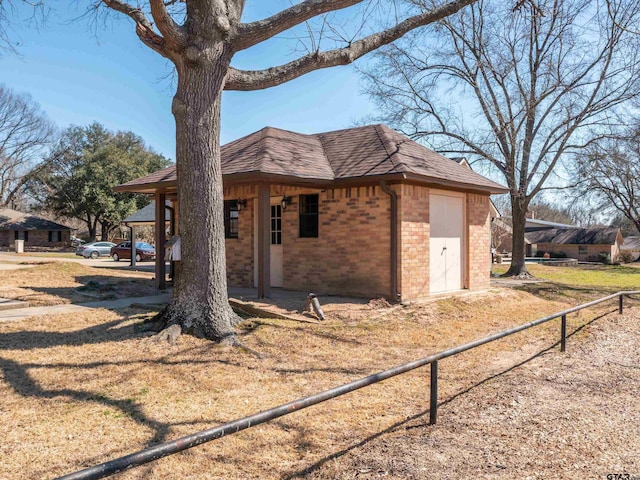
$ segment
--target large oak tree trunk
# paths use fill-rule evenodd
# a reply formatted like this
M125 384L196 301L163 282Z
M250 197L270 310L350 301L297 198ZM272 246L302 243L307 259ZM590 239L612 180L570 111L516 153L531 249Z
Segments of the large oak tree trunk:
M504 276L517 276L521 278L527 278L531 277L530 273L526 270L525 259L526 250L525 239L525 231L527 207L522 205L518 199L512 199L512 255L511 266Z
M224 46L220 43L219 50L212 49L203 51L197 62L185 62L178 65L178 85L172 108L176 123L176 150L179 209L179 226L182 244L182 260L179 274L175 279L172 302L162 315L168 327L179 325L182 331L217 341L235 342L235 326L241 319L233 311L228 303L223 210L223 190L219 141L221 96L230 59L224 50Z

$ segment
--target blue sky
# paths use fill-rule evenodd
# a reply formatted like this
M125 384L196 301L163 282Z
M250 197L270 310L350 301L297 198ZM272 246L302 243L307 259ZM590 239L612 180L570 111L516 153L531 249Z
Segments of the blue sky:
M15 91L29 93L59 128L65 128L71 124L84 125L97 121L114 130L131 130L144 138L148 145L171 159L175 159L175 128L170 109L173 90L171 79L172 69L167 61L141 44L135 34L133 24L126 18L114 20L94 32L86 21L70 21L83 12L67 6L83 3L55 1L48 4L54 7L46 22L37 28L23 20L16 23L10 33L13 40L18 43L19 56L3 52L0 58L0 82ZM313 133L348 127L364 117L375 113L374 107L367 97L360 94L359 77L352 65L319 71L274 88L252 92L225 92L223 98L221 142L226 143L268 125L305 133ZM294 59L288 55L291 43L281 38L241 53L233 64L243 68L261 68ZM275 12L284 3L271 0L247 2L246 14L249 19L261 18Z

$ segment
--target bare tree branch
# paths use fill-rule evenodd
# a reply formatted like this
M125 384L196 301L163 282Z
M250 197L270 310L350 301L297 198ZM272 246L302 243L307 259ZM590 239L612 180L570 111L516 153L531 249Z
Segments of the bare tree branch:
M165 45L165 39L154 30L152 22L148 18L141 9L140 9L120 0L100 0L108 7L129 17L135 22L136 28L136 33L142 43L166 58L170 58L169 53Z
M305 22L324 13L338 10L361 3L364 0L306 0L287 9L283 10L268 18L254 22L242 24L238 25L236 32L232 40L236 51L243 50L262 42L289 29Z
M521 219L514 223L514 231L524 235L524 219L528 206L538 193L558 185L548 185L560 165L581 146L587 146L609 135L609 129L625 114L624 107L640 95L640 56L638 52L638 40L627 27L638 23L638 1L616 0L616 9L600 9L597 0L540 0L536 2L521 2L517 10L509 14L505 0L480 1L468 8L439 22L437 33L423 40L416 37L404 41L412 47L385 49L377 54L378 61L367 77L368 90L387 112L383 119L402 129L424 135L435 148L472 152L488 161L502 174L511 191L512 211ZM511 265L519 265L524 272L524 244L514 245L514 256L520 255Z
M168 12L165 3L161 0L149 0L151 12L158 29L166 41L172 45L175 49L187 47L187 36L184 28L176 23Z
M411 17L386 30L365 37L344 48L310 54L283 65L263 70L253 71L244 71L230 68L225 85L225 90L255 90L267 88L281 84L315 70L336 66L349 64L366 54L382 46L390 43L400 38L408 32L420 27L440 20L454 13L477 0L455 0L451 2L427 12Z

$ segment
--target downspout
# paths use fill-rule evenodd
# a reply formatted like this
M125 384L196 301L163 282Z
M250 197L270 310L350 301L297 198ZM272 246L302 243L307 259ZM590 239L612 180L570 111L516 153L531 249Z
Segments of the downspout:
M398 197L396 192L388 186L388 184L383 180L380 181L380 186L383 191L390 196L390 274L391 298L399 302L401 299L401 295L398 289Z

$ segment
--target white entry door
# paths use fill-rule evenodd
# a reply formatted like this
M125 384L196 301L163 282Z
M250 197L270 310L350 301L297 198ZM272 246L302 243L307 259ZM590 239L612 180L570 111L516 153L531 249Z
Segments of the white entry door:
M431 194L429 207L430 215L430 293L436 293L454 291L462 288L464 221L464 197L444 194Z
M282 216L281 197L271 197L270 214L270 285L273 287L283 287L283 259L282 236ZM257 261L258 253L258 240L257 201L254 201L254 276L254 286L257 287L258 271Z

